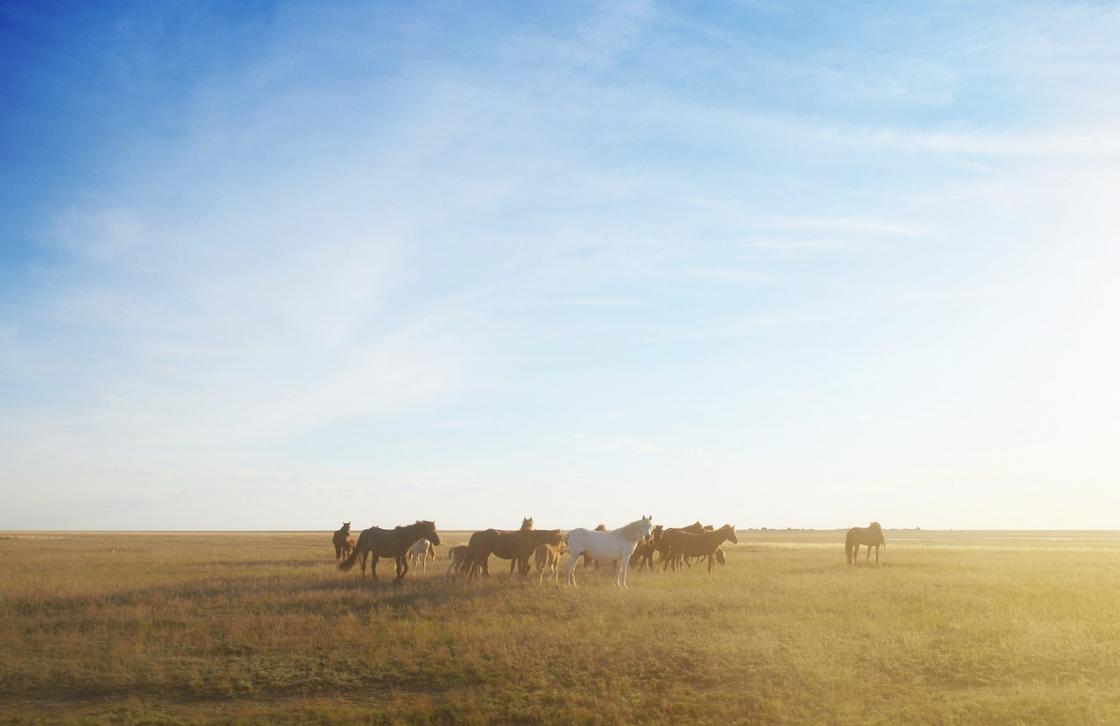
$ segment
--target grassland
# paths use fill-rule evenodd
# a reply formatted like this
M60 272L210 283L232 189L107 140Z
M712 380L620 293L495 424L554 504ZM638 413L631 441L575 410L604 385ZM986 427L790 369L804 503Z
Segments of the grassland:
M718 572L633 576L629 593L582 569L581 586L574 591L496 575L486 582L444 582L442 572L412 575L402 587L371 586L334 570L328 534L9 534L0 539L0 719L17 722L81 720L96 722L542 722L995 723L1120 723L1120 533L941 533L888 531L882 567L848 568L836 532L744 532Z

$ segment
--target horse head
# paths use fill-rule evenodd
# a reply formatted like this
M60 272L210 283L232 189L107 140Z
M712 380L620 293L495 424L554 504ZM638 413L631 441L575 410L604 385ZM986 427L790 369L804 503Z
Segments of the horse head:
M727 540L734 544L738 544L737 538L734 525L728 524L723 525L720 529L727 532Z
M524 518L521 526L522 531L532 530L534 526L534 521L532 516Z
M643 538L650 536L654 528L651 515L648 515L641 518L640 530Z
M420 525L421 532L421 536L429 541L433 545L440 545L441 543L440 539L436 531L435 522L426 520L424 521L418 521L417 524Z
M344 522L342 526L342 530L346 532L350 532L351 523L349 522Z
M885 538L882 531L881 525L878 522L872 521L867 529L874 530L878 535L880 544L885 547Z

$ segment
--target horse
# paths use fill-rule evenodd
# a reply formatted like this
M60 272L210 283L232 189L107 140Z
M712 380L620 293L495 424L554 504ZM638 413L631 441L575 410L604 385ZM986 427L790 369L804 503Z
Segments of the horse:
M336 555L336 561L342 559L345 555L343 550L347 539L350 536L351 522L344 522L341 528L333 533L332 540Z
M396 583L401 582L409 568L406 555L410 547L422 538L436 545L441 543L433 521L418 521L411 525L398 526L391 530L374 527L362 531L353 552L338 565L339 571L349 571L361 557L361 576L364 580L366 560L371 554L373 558L370 569L372 580L377 581L376 569L379 557L394 558L396 563Z
M421 538L414 543L408 550L408 558L413 567L419 562L423 571L426 571L427 561L436 559L435 547L426 539Z
M667 528L663 529L662 535L655 549L659 556L659 562L664 563L666 560L668 552L667 548L667 544L664 539L664 534L672 532L679 532L700 533L707 531L706 527L710 528L710 525L703 525L699 520L685 527Z
M708 572L711 573L716 556L716 552L725 540L737 544L738 542L733 525L726 524L718 529L696 533L681 531L665 532L662 537L662 542L666 545L667 555L662 558L663 570L672 565L673 571L677 570L679 561L686 556L708 558Z
M342 547L342 557L348 557L354 549L355 545L355 541L352 535L348 535L345 540Z
M491 554L503 559L512 559L523 577L527 575L530 568L529 559L536 548L545 543L559 545L563 540L562 532L558 530L532 530L504 531L489 529L472 534L468 543L470 550L470 565L467 576L473 579L480 571L488 577L488 559Z
M537 569L539 573L539 582L542 583L546 572L550 574L552 581L558 580L560 556L563 548L563 544L557 545L545 543L538 546L534 551L534 558Z
M533 517L530 517L523 518L523 520L519 531L528 531L533 529L534 525ZM512 558L510 566L510 574L512 575L516 566L518 565L518 561ZM527 574L528 570L526 565L526 569L521 573L523 576Z
M640 541L631 556L629 566L633 569L636 565L638 571L647 566L651 572L654 570L653 563L653 555L660 543L664 530L663 525L658 525L654 527L650 536Z
M575 586L574 569L578 564L581 556L589 555L592 559L606 561L610 560L618 563L615 581L617 586L627 589L626 578L630 558L640 540L651 535L653 527L651 517L647 516L642 518L613 531L596 531L580 528L571 531L564 537L570 553L566 571L566 584Z
M858 564L857 559L860 545L867 545L867 552L865 562L869 561L872 546L875 548L876 564L879 564L879 546L885 546L885 540L881 526L878 522L871 522L869 526L865 528L854 527L848 530L845 540L845 548L846 560L849 565Z
M591 566L593 565L597 570L599 567L599 561L592 558L588 555L584 554L583 561L585 567ZM594 529L595 532L604 532L608 531L606 525L603 523L599 523ZM612 567L617 569L617 561L612 561Z
M450 564L445 574L445 579L449 577L453 572L457 574L462 573L469 564L469 547L466 545L460 545L449 548L449 556Z

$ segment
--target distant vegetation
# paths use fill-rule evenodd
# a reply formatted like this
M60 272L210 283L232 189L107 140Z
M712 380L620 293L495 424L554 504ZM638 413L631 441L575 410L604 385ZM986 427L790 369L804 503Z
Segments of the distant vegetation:
M159 722L210 720L287 722L412 720L525 722L578 720L806 723L1120 723L1120 534L1068 537L924 531L909 542L905 532L889 532L881 566L846 567L841 533L743 532L726 550L727 565L712 575L695 566L679 574L631 573L629 593L612 586L610 568L581 570L579 589L510 576L500 566L487 581L443 580L444 566L413 572L401 587L360 585L356 575L337 572L330 534L86 535L4 539L0 551L0 720ZM446 563L448 546L463 543L466 535L441 532L440 563Z

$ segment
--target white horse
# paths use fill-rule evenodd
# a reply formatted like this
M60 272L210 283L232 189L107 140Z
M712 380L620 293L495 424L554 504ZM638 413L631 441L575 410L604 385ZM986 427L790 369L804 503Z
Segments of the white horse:
M615 585L628 589L626 581L630 558L640 540L650 535L653 528L651 517L648 516L613 531L596 531L580 528L570 531L565 538L569 551L569 558L566 571L566 583L575 586L574 570L584 553L593 559L605 562L615 561L619 562Z
M426 567L429 560L434 560L436 556L434 546L427 539L421 538L414 543L409 549L407 555L409 561L412 566L420 565L420 569L426 572Z

